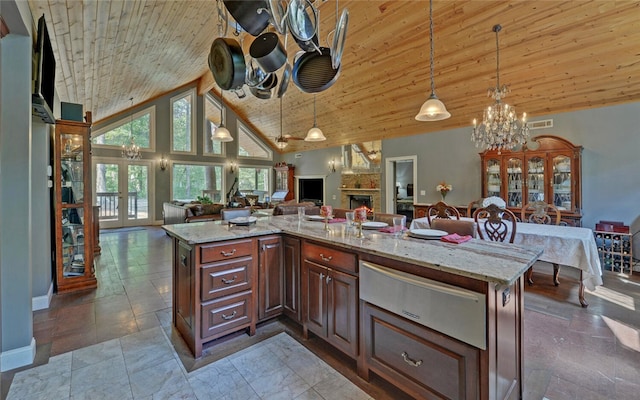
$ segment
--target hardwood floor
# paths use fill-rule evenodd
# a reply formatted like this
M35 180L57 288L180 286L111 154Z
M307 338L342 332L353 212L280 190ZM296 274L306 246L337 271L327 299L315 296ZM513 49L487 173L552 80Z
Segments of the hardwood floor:
M37 345L36 365L47 364L51 357L158 327L164 330L187 371L195 370L284 331L313 352L375 399L398 399L403 397L377 377L369 384L356 377L354 363L332 350L319 339L302 340L298 326L283 319L261 327L254 339L242 334L231 337L206 350L202 359L194 360L184 349L180 339L171 332L171 243L163 231L155 226L115 230L102 230L101 237L102 254L97 258L96 270L99 284L97 290L54 296L49 309L34 312L34 334ZM559 288L552 284L552 265L538 262L534 270L534 287L526 286L525 299L524 367L525 399L575 400L590 399L637 399L640 390L640 325L640 273L633 276L605 273L604 286L585 294L590 307L582 309L578 301L578 271L567 267L561 268ZM2 399L6 399L14 374L29 367L1 373Z

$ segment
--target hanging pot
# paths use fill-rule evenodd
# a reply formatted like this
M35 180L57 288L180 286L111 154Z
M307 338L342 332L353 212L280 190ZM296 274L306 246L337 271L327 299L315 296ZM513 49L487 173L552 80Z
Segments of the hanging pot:
M287 54L286 50L280 41L278 35L272 32L261 33L251 44L249 52L251 56L260 66L262 70L270 73L276 71L284 65L287 59Z
M319 22L319 16L317 10L309 0L291 0L288 6L287 13L287 22L289 26L289 30L301 49L308 52L313 51L317 51L319 43L317 34Z
M241 46L236 40L228 38L216 38L212 44L209 56L209 66L216 82L221 89L226 90L234 90L239 88L244 84L246 71L245 61Z
M267 5L264 0L224 0L224 4L237 23L242 27L242 29L254 36L258 36L269 24L269 14L258 10L266 9Z
M266 100L271 98L273 93L273 89L277 86L278 81L276 73L269 73L264 81L259 85L250 88L251 93L257 98Z
M245 83L250 87L255 87L261 85L269 76L269 74L263 71L253 58L247 56L246 66Z
M300 90L307 93L315 93L323 91L332 86L338 78L340 71L340 66L335 70L332 65L331 49L324 47L319 48L320 53L316 52L308 52L304 53L295 60L294 64L292 77L293 81Z

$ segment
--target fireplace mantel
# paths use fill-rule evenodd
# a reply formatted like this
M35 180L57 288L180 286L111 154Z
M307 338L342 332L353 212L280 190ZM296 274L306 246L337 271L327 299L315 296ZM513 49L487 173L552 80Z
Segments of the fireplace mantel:
M379 188L340 188L341 191L354 192L359 192L357 193L366 192L380 192L381 189Z

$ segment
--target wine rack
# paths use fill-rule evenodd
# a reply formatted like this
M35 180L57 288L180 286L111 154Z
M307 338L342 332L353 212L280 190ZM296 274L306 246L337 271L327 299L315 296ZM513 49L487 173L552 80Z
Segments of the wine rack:
M613 232L607 231L599 231L594 231L595 239L601 264L603 270L617 272L633 274L632 234L628 233Z

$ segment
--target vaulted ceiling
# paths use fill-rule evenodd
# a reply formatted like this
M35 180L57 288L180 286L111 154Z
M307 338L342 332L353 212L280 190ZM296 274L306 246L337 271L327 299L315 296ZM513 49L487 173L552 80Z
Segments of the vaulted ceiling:
M640 1L434 1L435 86L437 95L446 105L453 117L440 122L419 122L413 118L430 93L429 58L429 1L383 1L341 0L337 7L349 9L349 21L339 77L333 86L317 94L317 123L328 139L324 142L290 141L287 152L419 134L469 126L473 118L481 118L483 108L491 103L486 90L496 84L496 42L492 28L496 23L503 26L500 36L500 80L512 89L506 100L520 113L526 111L532 121L549 114L638 101L640 95ZM94 123L129 109L131 96L136 105L156 98L176 88L197 81L200 93L210 90L220 94L207 63L212 42L219 34L216 1L120 0L28 0L34 19L45 14L57 62L56 89L62 101L83 104L85 109L93 112ZM241 98L225 90L224 101L258 133L271 142L280 132L279 100L275 94L268 100L257 99L246 89L247 97ZM304 93L291 82L283 98L282 133L302 138L313 125L313 94ZM336 25L336 2L316 0L320 15L320 42L326 46L326 36ZM247 56L253 36L242 32L238 38ZM290 61L299 48L289 36L287 49ZM230 28L227 37L236 38Z

